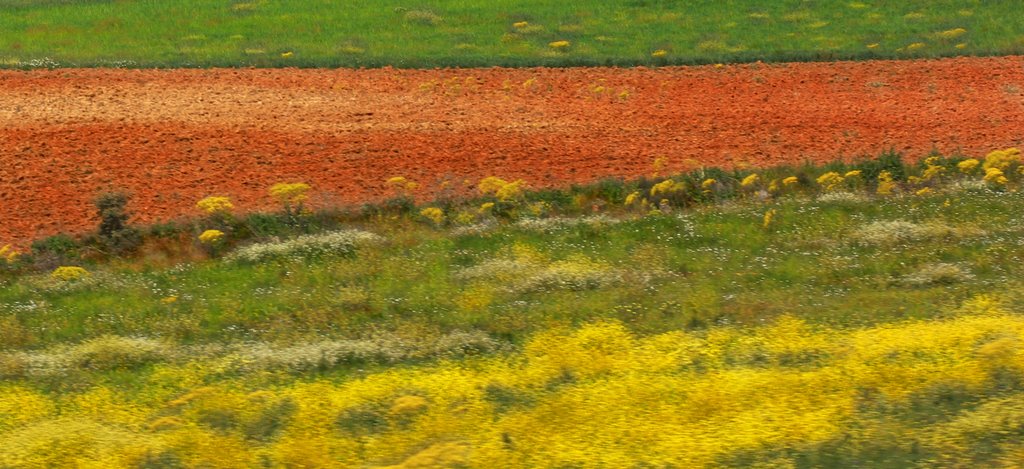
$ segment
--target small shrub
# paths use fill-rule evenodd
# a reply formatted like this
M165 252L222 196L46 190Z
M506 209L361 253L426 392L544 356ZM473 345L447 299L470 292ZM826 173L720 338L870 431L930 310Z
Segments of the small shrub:
M72 348L68 355L69 363L72 367L98 370L129 369L165 359L169 354L165 345L158 341L152 339L106 336L87 341Z
M50 278L61 281L68 282L83 280L91 275L87 270L81 267L73 266L61 266L52 271L50 275Z
M309 259L330 256L341 256L354 254L358 245L377 242L383 240L379 236L369 232L357 230L348 230L315 235L304 235L286 241L254 244L242 247L228 255L228 260L255 263L277 259Z
M970 272L955 264L945 263L926 264L915 272L905 276L901 279L904 284L915 286L942 285L947 285L972 280L973 276Z
M127 225L129 217L126 206L129 199L129 195L119 192L108 192L99 195L94 201L100 221L99 230L99 237L104 246L116 255L125 255L134 252L141 244L142 240L141 233L136 229Z

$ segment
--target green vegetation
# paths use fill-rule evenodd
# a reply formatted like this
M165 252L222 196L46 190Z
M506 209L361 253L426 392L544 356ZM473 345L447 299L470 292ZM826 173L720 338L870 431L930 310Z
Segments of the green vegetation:
M161 67L248 66L348 67L393 65L398 67L632 65L688 64L762 60L782 61L1018 54L1024 52L1024 20L1015 1L942 0L809 2L800 0L722 2L713 0L635 0L615 2L589 0L570 3L542 1L437 1L427 6L394 0L337 2L321 0L300 2L185 0L170 2L134 1L94 1L0 0L0 67L94 66Z
M613 180L557 191L528 192L520 181L485 178L477 200L446 200L415 208L399 189L415 182L392 177L398 199L354 213L297 211L312 186L276 184L270 191L282 212L238 218L227 197L207 197L196 204L207 215L188 226L163 225L139 231L143 243L128 257L110 257L103 236L41 239L29 253L0 249L0 455L1 467L101 466L106 467L494 467L652 467L993 466L1018 462L1024 451L1017 437L1024 419L1024 265L1014 260L1024 258L1024 171L1019 150L1007 149L976 159L930 157L908 166L895 153L862 163L730 172L706 168L687 174L625 182Z

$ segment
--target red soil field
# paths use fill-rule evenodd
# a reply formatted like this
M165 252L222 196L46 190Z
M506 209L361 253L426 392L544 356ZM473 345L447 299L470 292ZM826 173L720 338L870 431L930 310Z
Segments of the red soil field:
M241 211L270 209L267 188L274 183L304 181L314 186L317 205L370 203L391 196L383 181L399 175L421 183L417 198L428 201L446 179L455 190L464 190L483 177L523 178L534 188L585 182L608 176L634 177L650 173L654 158L665 157L670 172L706 166L768 165L872 156L892 148L916 159L932 151L976 156L1024 142L1024 56L916 61L882 61L620 69L610 68L563 69L331 70L265 69L159 70L78 69L0 72L0 243L19 243L60 232L80 233L96 227L91 200L100 190L119 189L134 195L130 207L138 224L198 215L194 203L206 195L229 195Z

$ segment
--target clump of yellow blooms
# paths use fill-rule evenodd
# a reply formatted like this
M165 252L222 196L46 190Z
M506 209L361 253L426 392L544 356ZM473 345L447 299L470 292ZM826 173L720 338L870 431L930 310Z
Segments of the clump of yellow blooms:
M930 194L934 191L929 187L925 187L920 189L915 192L915 195L920 196L922 196Z
M686 187L684 183L675 181L671 179L666 180L654 185L650 190L651 197L666 196L679 192L684 191Z
M964 174L972 174L980 164L979 160L972 158L961 161L957 165L957 167L960 172Z
M634 191L626 196L624 203L627 206L631 206L635 203L642 198L640 191Z
M442 224L445 218L444 210L436 207L428 207L420 210L420 215L431 222L436 225Z
M519 29L527 27L530 24L526 21L520 21L512 24L513 27Z
M844 177L837 172L831 171L823 174L816 179L816 182L823 187L826 192L831 192L842 186L844 182Z
M396 176L388 179L384 182L393 190L399 194L403 194L409 191L415 190L419 186L418 183L409 180L402 176Z
M776 209L770 209L766 211L763 217L763 228L767 229L771 226L775 217L776 213Z
M1008 148L1010 149L991 151L985 158L983 169L987 170L991 168L995 168L1004 171L1008 170L1021 163L1021 153L1019 149L1015 148Z
M663 57L667 55L669 53L665 50L663 49L659 49L652 52L652 57Z
M217 243L224 239L225 233L219 230L213 229L203 231L198 237L198 240L202 243L208 245L212 245Z
M519 198L526 187L526 183L522 179L510 182L494 176L490 176L480 181L478 185L478 190L481 195L493 195L499 200L505 202L511 201Z
M273 185L269 190L269 195L283 205L294 206L299 205L308 199L308 192L311 188L308 184L300 182L296 183L278 183Z
M19 252L14 249L10 244L0 247L0 260L8 264L12 264L16 262L19 257Z
M228 197L220 196L208 196L198 201L196 207L208 215L229 214L234 208L234 206Z
M747 189L752 188L758 184L761 178L756 173L752 173L741 180L740 187Z
M554 41L548 44L550 45L548 46L556 50L565 50L570 46L570 42L566 40L560 40L558 41Z
M889 171L882 171L878 176L877 180L878 182L876 193L879 195L890 195L896 187L896 184L892 175Z
M795 176L790 176L783 179L782 178L782 183L784 187L790 187L795 185L799 183L799 179Z
M60 266L50 273L50 277L53 279L63 281L75 281L85 279L91 275L86 269L76 266Z
M494 202L484 202L478 209L478 213L482 215L490 213L490 211L494 208L495 204Z
M1004 186L1008 183L1008 179L1003 172L1003 171L996 167L990 167L985 170L985 174L983 178L984 181L999 186Z

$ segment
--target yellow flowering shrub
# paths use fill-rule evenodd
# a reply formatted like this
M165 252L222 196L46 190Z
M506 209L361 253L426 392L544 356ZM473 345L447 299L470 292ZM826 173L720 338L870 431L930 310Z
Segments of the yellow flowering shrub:
M987 171L993 167L1002 171L1010 170L1014 166L1021 164L1021 153L1019 149L1015 148L1009 148L1009 149L993 151L986 155L983 165L983 169Z
M233 210L234 206L228 197L218 196L208 196L198 201L196 207L208 215L227 214Z
M482 179L478 185L478 190L481 195L492 195L501 201L506 202L518 199L526 188L526 183L522 180L518 180L510 182L500 178L492 176Z
M428 207L420 210L420 215L432 223L436 225L442 224L445 218L445 215L442 209L435 207Z
M964 174L972 174L980 164L979 160L973 158L962 161L957 164L957 167L960 172Z
M12 264L16 262L20 255L10 244L6 245L0 246L0 261L8 264Z
M878 176L877 181L878 185L877 186L876 193L883 196L892 194L897 187L893 177L889 171L882 171Z
M274 200L283 205L294 206L299 205L308 199L308 193L311 188L307 183L297 182L299 183L278 183L271 186L269 193Z
M1008 183L1008 179L1003 172L1003 171L996 167L990 167L985 169L985 174L983 178L984 181L998 186L1004 186Z
M389 178L384 183L394 192L395 196L407 196L413 191L419 187L419 184L402 176L397 176Z
M766 229L770 227L774 220L776 213L776 209L770 209L766 211L763 217L763 222L762 226Z
M832 171L823 174L816 179L816 182L827 192L833 191L841 187L844 181L844 177L837 172Z
M91 275L86 269L76 266L60 266L51 272L50 277L57 280L64 281L75 281L85 279Z
M213 229L202 231L202 233L197 237L199 241L204 244L210 245L218 243L224 239L225 233L219 230Z
M650 193L651 197L666 196L680 192L686 189L685 183L675 181L671 179L668 179L652 186Z
M760 177L756 173L752 173L741 180L740 186L745 189L750 189L755 187L760 181Z

